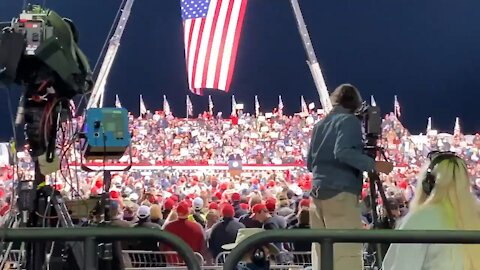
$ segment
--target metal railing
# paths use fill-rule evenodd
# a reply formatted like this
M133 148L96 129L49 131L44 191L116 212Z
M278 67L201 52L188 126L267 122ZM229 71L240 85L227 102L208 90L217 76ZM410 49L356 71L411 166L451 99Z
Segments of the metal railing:
M243 241L235 248L231 252L224 265L224 269L235 269L237 264L241 259L252 247L273 242L293 242L302 241L321 244L321 270L333 270L333 243L363 243L367 242L376 243L424 243L459 244L480 244L480 231L424 231L380 230L333 230L311 229L298 229L296 230L270 230L251 236Z
M105 228L96 228L55 228L53 229L47 228L0 229L0 240L7 242L18 241L80 241L84 242L85 258L85 269L94 270L98 269L97 264L97 240L102 241L150 239L156 239L171 246L173 250L177 251L180 256L184 261L188 269L195 270L202 270L191 248L181 239L177 236L164 231L146 228L115 228L111 227Z

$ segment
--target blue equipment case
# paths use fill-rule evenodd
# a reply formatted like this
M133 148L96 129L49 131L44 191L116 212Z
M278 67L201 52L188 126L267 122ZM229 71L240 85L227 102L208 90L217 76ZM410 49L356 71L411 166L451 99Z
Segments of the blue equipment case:
M118 159L122 157L129 146L131 142L131 136L129 132L128 121L128 111L123 108L92 108L87 110L84 126L85 141L83 145L84 153L84 158L88 160L97 159Z

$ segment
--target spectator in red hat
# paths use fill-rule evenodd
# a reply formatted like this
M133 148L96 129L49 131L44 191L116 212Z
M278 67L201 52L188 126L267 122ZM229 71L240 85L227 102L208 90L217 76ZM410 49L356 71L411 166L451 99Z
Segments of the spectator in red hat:
M241 209L244 210L248 211L249 207L250 206L246 203L241 203L240 206Z
M211 202L209 205L208 209L211 210L218 210L219 208L217 203L215 202Z
M229 204L224 204L221 210L222 220L218 223L212 227L208 241L208 247L214 258L216 258L221 252L226 251L222 249L222 245L230 243L235 242L236 237L237 233L240 228L245 228L245 226L234 218L235 212L233 206Z
M238 218L242 216L243 215L247 214L247 211L246 211L240 207L241 197L242 196L238 193L236 192L231 195L231 199L232 205L235 211L235 218Z
M271 216L265 204L257 204L255 205L254 205L251 212L250 219L251 219L258 222L259 223L263 226L264 224Z
M267 229L272 229L276 228L281 229L286 229L287 225L286 218L282 216L277 215L276 212L276 203L275 199L271 198L266 201L265 205L271 217L264 223L264 228Z
M298 203L298 207L296 207L295 212L290 215L286 217L287 223L287 227L290 228L298 225L299 219L299 213L302 211L308 211L310 208L310 200L309 198L307 199L301 199Z
M301 200L299 205L300 209L301 210L305 209L308 210L310 206L310 199L303 199Z
M218 191L220 192L216 192L214 197L211 199L216 202L217 201L221 200L222 198L222 192Z
M162 216L167 218L173 208L175 204L175 203L171 198L167 198L164 202L163 205L163 209Z
M190 213L189 205L183 201L177 205L176 212L178 217L176 221L173 221L167 224L164 229L166 231L176 235L186 242L190 247L195 252L203 253L205 247L205 243L204 234L201 227L198 223L187 220ZM170 251L172 250L169 246L165 245L162 249L164 251Z
M240 222L244 224L246 228L262 228L263 224L263 223L258 221L254 219L252 219L254 206L258 204L261 204L262 201L260 196L258 195L254 195L250 198L249 205L250 210L247 214L243 215L239 218L239 222Z

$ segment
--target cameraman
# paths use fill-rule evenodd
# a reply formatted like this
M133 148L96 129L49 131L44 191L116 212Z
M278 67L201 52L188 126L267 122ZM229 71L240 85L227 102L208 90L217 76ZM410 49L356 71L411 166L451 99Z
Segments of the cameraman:
M307 167L313 174L313 180L311 193L312 201L310 211L310 227L316 229L362 229L361 214L359 206L359 201L362 185L362 176L364 171L375 171L389 174L394 167L391 163L383 161L376 161L363 152L363 139L361 122L354 113L362 107L362 99L357 89L349 84L341 84L331 95L333 109L326 117L317 123L314 127L307 159ZM362 244L336 244L334 252L334 270L358 270L363 269ZM320 270L320 244L312 244L312 264L314 270Z

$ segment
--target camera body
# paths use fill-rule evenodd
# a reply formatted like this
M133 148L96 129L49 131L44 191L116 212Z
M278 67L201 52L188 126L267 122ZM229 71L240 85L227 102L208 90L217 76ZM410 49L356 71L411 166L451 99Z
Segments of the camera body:
M372 106L364 105L361 109L357 114L358 117L363 120L363 125L365 136L365 149L367 154L373 158L377 157L376 156L377 150L377 142L381 135L382 131L382 121L381 112L380 108L376 106Z
M14 20L11 27L14 33L18 33L23 35L25 43L25 49L23 54L29 56L35 55L36 51L46 39L53 37L54 30L52 26L48 24L48 12L40 8L35 7L29 12L24 12L20 14L19 18Z
M26 96L30 90L35 91L42 82L49 81L48 86L54 88L58 97L70 99L77 94L84 94L92 88L91 70L87 59L78 46L78 33L75 26L71 20L59 16L56 12L33 5L24 10L18 17L13 19L10 26L3 28L0 34L0 75L0 81L7 85L12 83L28 85Z

